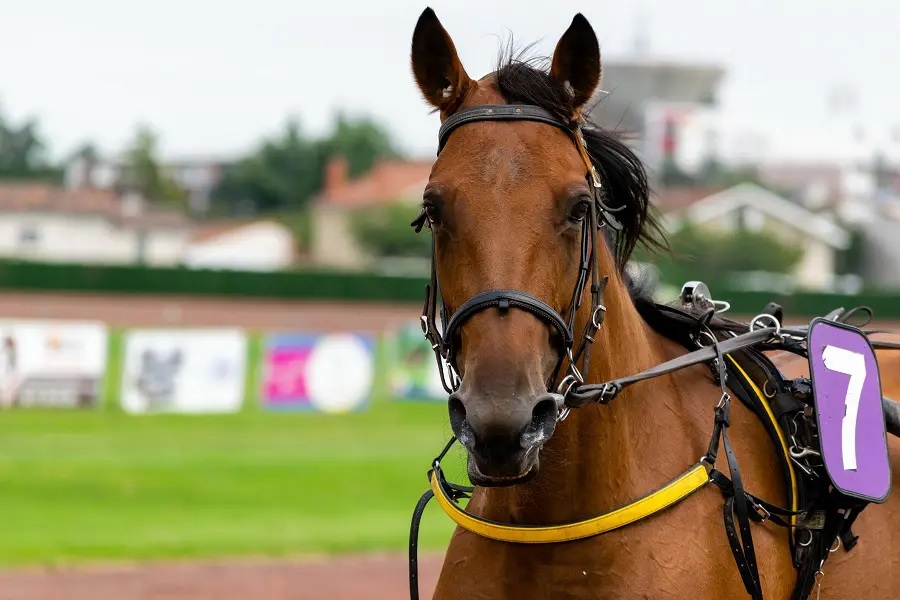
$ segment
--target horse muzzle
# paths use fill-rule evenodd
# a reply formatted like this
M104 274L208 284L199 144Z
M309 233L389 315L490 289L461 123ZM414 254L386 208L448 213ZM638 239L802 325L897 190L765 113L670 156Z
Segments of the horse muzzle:
M474 397L458 390L449 397L448 407L451 426L455 435L468 452L468 475L473 484L484 486L507 486L521 483L536 474L539 466L539 454L542 447L554 432L564 398L560 394L543 393L524 399L490 399Z

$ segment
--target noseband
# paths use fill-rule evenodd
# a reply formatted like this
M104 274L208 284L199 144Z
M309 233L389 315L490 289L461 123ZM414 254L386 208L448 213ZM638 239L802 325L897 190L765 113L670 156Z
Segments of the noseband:
M432 346L445 390L449 393L456 391L461 383L456 357L457 347L456 340L460 337L462 325L476 313L495 307L504 315L512 308L528 311L548 325L555 335L559 359L546 385L550 392L555 388L560 421L567 416L566 396L575 385L583 383L589 363L591 345L604 320L606 309L603 303L603 295L608 277L600 277L597 256L598 233L601 227L608 226L618 231L622 227L612 214L625 207L612 209L603 202L600 177L590 158L583 137L581 124L566 122L538 106L524 105L483 105L459 111L445 120L439 131L438 156L452 132L469 123L485 121L529 121L547 124L561 129L571 137L587 169L586 175L593 199L588 217L582 221L579 275L565 317L549 304L529 293L520 290L500 289L480 292L462 304L452 315L448 315L446 306L440 293L437 277L435 247L432 239L431 279L426 289L426 299L421 318L423 333ZM575 316L580 308L589 273L591 278L591 316L582 331L579 346L575 348ZM424 211L413 223L417 232L430 224ZM568 359L568 372L556 385L557 374L565 359ZM439 301L442 329L438 331L436 320Z

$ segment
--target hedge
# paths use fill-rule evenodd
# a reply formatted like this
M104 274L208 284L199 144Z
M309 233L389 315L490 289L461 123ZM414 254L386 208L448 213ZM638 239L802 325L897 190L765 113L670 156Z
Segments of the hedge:
M308 300L392 302L423 302L425 278L323 270L306 270L275 272L247 272L125 266L54 264L6 261L0 263L0 289L90 292L134 294L212 296L237 296ZM730 291L718 285L710 285L715 298L728 300L732 305L731 314L750 315L759 313L768 302L775 301L782 305L787 319L823 315L838 307L850 308L862 305L871 307L878 319L900 319L900 293L875 292L856 295L798 293L790 295L767 292Z
M0 289L122 293L129 294L179 294L197 296L236 296L315 300L381 301L387 302L410 301L422 301L426 279L361 273L318 270L268 272L255 272L126 266L59 264L20 262L0 262Z

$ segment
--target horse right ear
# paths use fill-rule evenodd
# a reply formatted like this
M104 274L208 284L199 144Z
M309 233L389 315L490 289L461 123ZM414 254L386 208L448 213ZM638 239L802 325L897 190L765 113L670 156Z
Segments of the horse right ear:
M423 95L428 102L443 113L452 112L461 102L471 82L459 59L454 43L431 8L426 8L418 19L413 35L411 53L412 72Z

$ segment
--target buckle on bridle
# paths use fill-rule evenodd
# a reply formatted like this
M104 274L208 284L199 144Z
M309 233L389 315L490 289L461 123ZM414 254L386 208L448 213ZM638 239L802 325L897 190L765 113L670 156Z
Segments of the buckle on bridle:
M621 390L620 386L614 383L604 383L598 395L597 400L598 404L607 404L615 398Z

